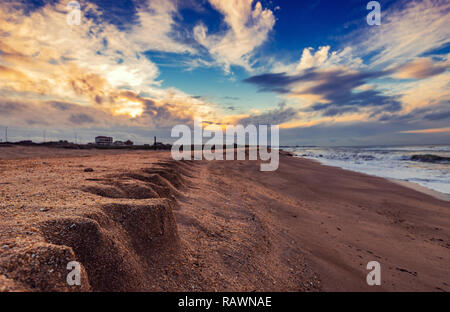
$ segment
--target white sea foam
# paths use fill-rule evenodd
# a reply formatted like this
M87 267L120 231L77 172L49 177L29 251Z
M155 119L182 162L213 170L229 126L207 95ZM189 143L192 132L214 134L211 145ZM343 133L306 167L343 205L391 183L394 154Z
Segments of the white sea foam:
M447 194L450 194L450 163L432 163L411 161L412 155L419 155L430 154L443 157L450 157L450 146L400 146L380 147L375 146L371 147L306 147L284 148L283 149L292 152L301 157L317 160L323 164L372 175L387 178L397 179L416 183L433 190Z

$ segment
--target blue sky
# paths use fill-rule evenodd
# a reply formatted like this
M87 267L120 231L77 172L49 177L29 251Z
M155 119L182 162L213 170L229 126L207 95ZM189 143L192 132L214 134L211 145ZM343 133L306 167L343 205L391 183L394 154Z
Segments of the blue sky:
M102 0L80 1L81 25L68 25L67 16L72 13L67 1L19 1L1 0L0 18L0 126L9 128L14 139L32 139L39 142L43 129L51 139L72 139L75 132L82 141L91 141L93 136L108 133L119 139L129 138L144 144L155 134L170 142L170 129L176 124L191 124L194 116L218 124L280 124L282 145L329 145L444 144L450 142L449 70L450 36L450 4L446 1L433 0L417 1L379 1L381 8L381 25L368 25L366 18L371 11L365 7L369 1L355 0L342 1L322 0L301 1L211 0L132 0L120 1Z

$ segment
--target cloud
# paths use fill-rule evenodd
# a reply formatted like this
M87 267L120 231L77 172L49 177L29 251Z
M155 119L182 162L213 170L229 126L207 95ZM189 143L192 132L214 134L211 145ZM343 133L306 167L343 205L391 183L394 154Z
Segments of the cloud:
M171 0L148 0L143 3L145 4L138 7L137 14L137 22L128 33L132 40L136 42L140 47L143 52L147 50L180 53L196 53L195 49L188 45L183 43L183 41L176 37L175 29L176 24L174 17L178 15L178 12L176 2Z
M325 106L323 109L322 115L326 117L332 117L342 115L351 112L351 113L358 112L360 108L356 107L347 106L343 107L330 106Z
M311 48L305 48L299 61L291 64L275 62L270 65L271 72L250 77L243 81L258 86L259 91L266 91L278 93L285 99L296 100L301 107L300 111L304 113L299 115L299 121L292 125L326 122L349 122L349 117L355 121L399 118L402 115L406 116L417 108L435 106L448 100L450 96L448 89L448 71L449 65L448 56L419 57L415 54L412 59L407 57L389 61L391 65L382 70L376 70L369 65L364 64L361 57L368 51L361 49L354 54L355 49L349 47L333 52L329 46L323 46L315 50ZM394 61L409 60L400 65ZM396 79L408 79L411 81L400 81ZM380 51L374 51L375 56Z
M448 128L442 128L424 129L416 130L402 131L399 133L410 134L423 134L442 133L450 133L450 128L446 127Z
M280 135L281 145L325 146L348 146L353 145L357 146L382 145L417 144L420 142L427 142L427 144L446 144L450 138L450 132L418 132L413 135L407 135L401 131L411 131L411 129L444 129L449 127L444 124L432 126L419 121L412 124L398 121L385 123L381 123L377 121L355 121L350 123L322 123L311 126L290 128L280 128Z
M23 99L19 100L15 99L0 99L0 123L20 127L25 127L31 125L38 127L42 126L59 128L88 127L94 127L115 128L124 126L133 127L142 127L148 129L152 129L160 127L170 127L175 124L187 123L193 118L195 109L189 108L189 104L178 103L177 99L173 98L171 103L164 101L161 102L140 96L131 91L126 91L115 96L137 103L142 112L131 119L129 115L116 111L124 108L120 107L111 109L100 106L84 106L71 102L37 100Z
M48 3L25 14L25 4L5 4L0 7L0 88L3 101L14 100L17 107L26 106L30 111L23 115L23 120L32 120L34 125L42 124L68 127L96 123L102 124L108 118L112 118L111 126L115 123L149 127L176 122L197 115L213 117L212 105L203 99L195 99L175 88L162 89L158 80L159 68L144 55L147 50L159 50L178 53L194 53L178 40L172 38L173 15L177 14L175 2L154 0L137 7L137 19L127 26L121 29L103 19L104 13L96 5L89 2L83 4L83 17L80 25L69 26L66 21L67 8L62 2ZM49 109L51 118L37 116L40 105L43 112ZM75 113L67 103L71 103L81 109ZM10 105L3 104L3 110L11 111ZM14 122L21 123L19 115L14 115ZM85 116L97 116L91 120Z
M106 112L98 109L80 106L73 103L65 102L7 99L0 99L0 123L16 127L37 126L47 126L51 125L65 127L90 123L93 124L93 118L88 116L98 116L98 120L96 120L95 124L107 124L107 120L112 116Z
M299 71L315 67L319 67L323 65L329 58L329 52L330 46L325 46L327 47L320 47L318 51L317 52L312 54L313 49L311 48L305 48L303 51L302 56L298 65L297 66L296 70Z
M418 108L429 107L427 108L437 107L441 105L447 105L450 100L450 89L448 86L450 79L450 73L446 71L438 75L431 76L426 79L413 81L396 86L393 84L388 86L390 87L401 95L401 99L405 112L407 113Z
M450 42L450 27L448 27L448 22L450 18L450 2L443 0L423 0L419 1L407 1L404 8L400 8L396 6L392 9L384 11L380 27L370 27L359 34L359 43L357 47L361 54L371 57L370 67L404 63L424 54L425 53L442 47Z
M344 114L348 112L356 112L363 108L372 108L372 114L376 115L383 111L395 112L401 110L401 104L396 96L391 96L385 95L379 91L372 89L355 91L360 87L366 84L368 80L382 77L388 75L390 72L370 72L348 71L341 69L324 71L309 70L301 74L295 75L289 75L285 73L269 74L265 74L251 77L243 81L259 86L261 91L272 91L287 94L292 97L305 100L310 103L309 108L305 111L322 111L322 116L335 116Z
M260 75L252 76L244 80L244 82L256 85L260 88L260 91L271 91L281 93L290 93L290 87L293 83L301 81L307 79L305 75L289 75L285 73L266 73ZM316 74L312 73L309 73L308 76L312 78Z
M93 118L86 114L72 114L69 119L70 122L76 125L81 125L87 123L91 124L95 122L95 121Z
M239 97L231 96L226 96L222 97L223 99L235 101L239 101L240 99Z
M257 86L259 91L274 92L286 100L295 101L300 108L297 120L289 123L289 127L306 126L313 124L366 122L379 120L383 122L392 121L408 120L412 118L411 114L423 108L431 108L435 110L450 99L448 86L449 74L447 70L449 66L448 56L436 55L422 56L426 52L430 53L450 42L450 30L446 26L450 16L450 4L445 1L426 0L399 3L383 11L382 26L368 27L349 34L341 44L344 48L333 51L329 45L320 46L316 49L310 47L304 48L298 61L291 63L282 62L275 58L269 59L268 66L269 72L247 78L243 81ZM438 118L442 115L433 115L427 118Z
M428 114L424 116L425 119L434 121L439 120L450 119L450 111L443 111L441 112L436 112ZM450 101L449 103L446 104L450 104Z
M353 48L348 46L341 50L330 52L331 48L330 46L321 46L316 51L313 47L304 48L300 60L296 62L288 64L279 61L271 62L270 69L273 72L286 72L290 74L297 74L310 69L326 69L347 68L356 69L365 67L361 58L354 55Z
M435 62L432 58L426 57L428 58L419 58L412 61L403 65L398 67L394 76L401 79L424 79L436 75L438 75L446 71L446 69L450 67L450 63L448 60L443 62Z
M209 53L215 60L228 74L230 71L230 66L235 65L240 66L249 71L253 70L251 60L256 48L262 45L266 40L275 23L275 18L272 12L268 9L263 9L261 2L256 2L253 6L254 0L209 0L211 5L224 16L224 21L229 28L221 33L208 34L208 28L203 24L198 24L194 29L194 37L197 42L208 50Z
M247 117L239 119L235 122L238 124L241 124L245 126L250 124L253 125L280 125L289 121L293 119L297 116L298 111L290 107L286 107L285 103L283 102L278 105L277 108L264 112L257 114L252 114Z
M16 103L12 101L0 101L0 116L9 116L14 113L18 113L22 112L25 108L26 106L20 103Z
M110 84L115 87L122 85L127 85L133 87L141 87L146 84L155 84L159 73L157 67L143 55L137 43L130 39L127 33L121 31L111 24L101 23L101 13L96 6L88 3L84 10L86 13L79 26L68 26L66 20L67 8L61 3L57 2L53 5L49 4L26 15L20 10L8 5L2 6L0 10L0 24L1 50L8 52L0 55L3 62L21 66L22 72L32 79L49 82L51 84L56 85L60 83L60 76L67 76L75 67L78 72L83 70L89 73L101 76ZM58 88L54 88L54 91L65 91Z

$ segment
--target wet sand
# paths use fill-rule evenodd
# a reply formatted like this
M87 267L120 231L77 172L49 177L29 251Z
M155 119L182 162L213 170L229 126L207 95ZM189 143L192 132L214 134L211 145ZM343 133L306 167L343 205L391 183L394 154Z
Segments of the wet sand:
M407 187L426 194L441 200L448 201L450 201L450 194L447 194L436 191L412 182L395 179L388 179L391 181L400 185Z
M85 152L15 147L7 152L0 151L0 289L6 291L331 291L450 291L450 203L387 180L323 165L307 160L281 155L279 171L261 173L258 161L172 161L169 152L136 151L128 152L89 151ZM66 284L67 263L74 259L82 264L82 286L70 286ZM378 261L381 265L382 285L369 287L366 282L368 261Z

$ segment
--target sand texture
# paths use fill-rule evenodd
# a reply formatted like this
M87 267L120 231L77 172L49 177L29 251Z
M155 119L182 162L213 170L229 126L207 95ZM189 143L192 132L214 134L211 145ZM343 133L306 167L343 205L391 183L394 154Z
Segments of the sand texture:
M450 203L384 179L324 166L312 161L281 155L279 169L274 172L261 172L258 161L173 161L167 151L83 151L25 147L5 147L0 150L0 291L450 291ZM379 261L382 271L382 286L370 287L366 282L368 261ZM72 260L82 264L82 282L80 286L69 286L66 281L67 265Z

